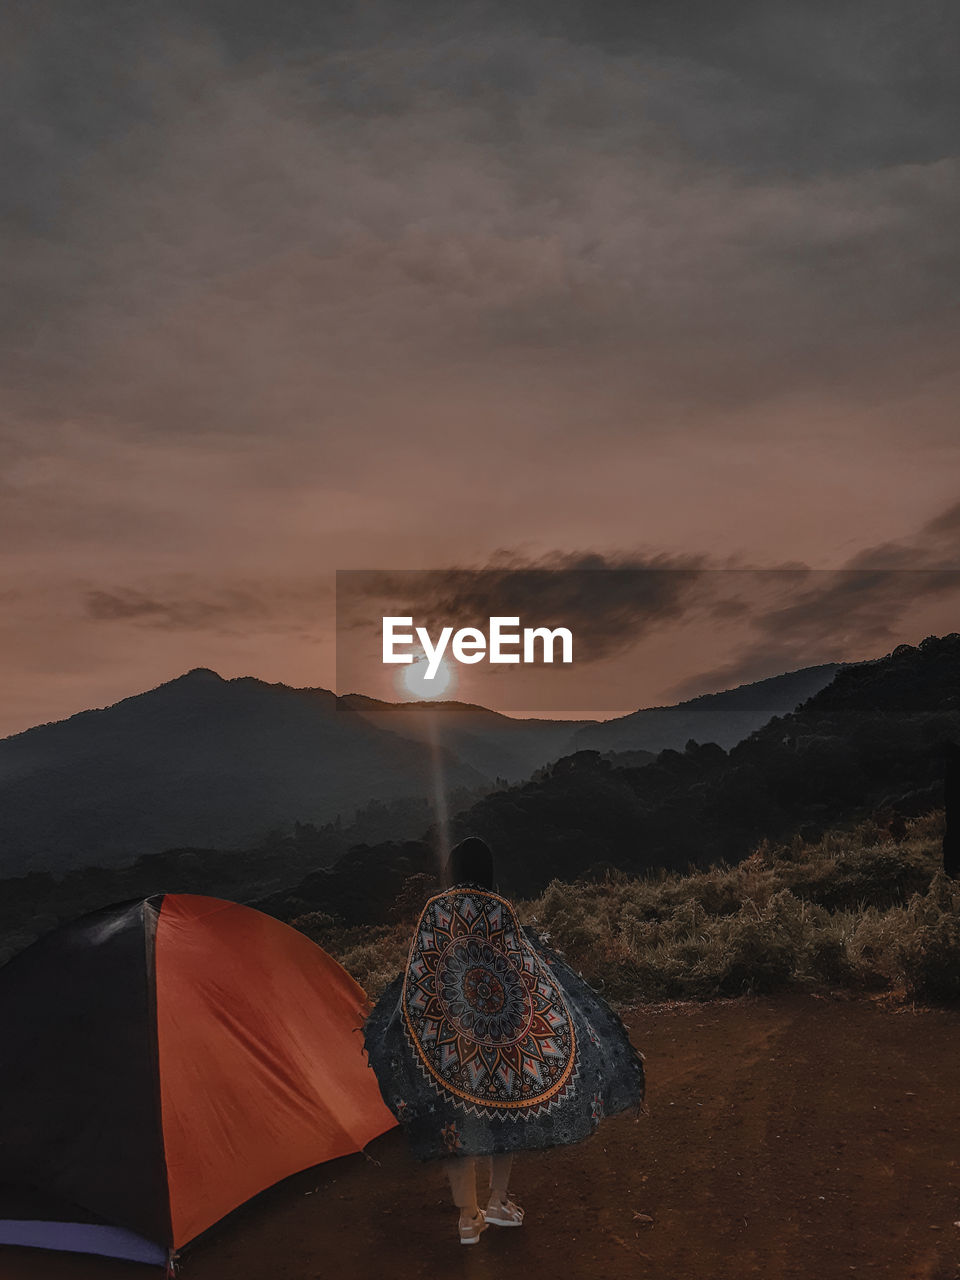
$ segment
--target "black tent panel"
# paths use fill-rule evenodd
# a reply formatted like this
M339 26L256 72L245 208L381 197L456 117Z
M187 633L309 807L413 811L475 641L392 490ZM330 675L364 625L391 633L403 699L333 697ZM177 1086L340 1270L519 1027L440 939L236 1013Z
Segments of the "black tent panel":
M0 969L0 1181L30 1184L159 1243L170 1243L170 1215L164 1163L155 1041L156 1033L153 957L158 903L135 901L95 912L49 934Z
M67 1252L87 1253L156 1265L165 1265L169 1255L168 1249L144 1238L129 1230L106 1222L89 1212L43 1193L0 1184L0 1246L9 1245Z

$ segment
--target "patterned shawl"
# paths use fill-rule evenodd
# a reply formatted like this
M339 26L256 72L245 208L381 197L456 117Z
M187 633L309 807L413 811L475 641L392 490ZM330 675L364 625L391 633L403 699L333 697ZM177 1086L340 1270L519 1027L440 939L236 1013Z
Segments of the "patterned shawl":
M591 1134L603 1117L644 1101L643 1057L631 1045L626 1028L604 1001L531 931L520 926L511 903L497 893L471 886L458 886L432 897L423 909L412 938L407 965L379 999L364 1028L367 1053L387 1105L403 1126L415 1154L424 1159L456 1153L478 1155L573 1142Z

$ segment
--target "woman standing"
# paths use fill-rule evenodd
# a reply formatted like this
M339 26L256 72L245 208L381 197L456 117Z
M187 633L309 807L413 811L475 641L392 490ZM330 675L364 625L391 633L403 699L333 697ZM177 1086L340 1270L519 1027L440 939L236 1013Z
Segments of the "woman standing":
M412 936L406 968L385 991L365 1024L366 1049L385 1101L402 1126L414 1153L419 1159L444 1158L454 1200L460 1211L460 1243L474 1245L487 1225L518 1227L524 1212L510 1200L507 1187L514 1152L574 1142L591 1135L603 1117L643 1103L645 1084L642 1055L631 1045L626 1028L605 1002L534 934L520 925L511 902L494 891L492 854L484 841L471 837L452 849L446 874L450 887L426 901ZM478 1205L476 1178L479 1157L490 1157L491 1188L485 1212Z

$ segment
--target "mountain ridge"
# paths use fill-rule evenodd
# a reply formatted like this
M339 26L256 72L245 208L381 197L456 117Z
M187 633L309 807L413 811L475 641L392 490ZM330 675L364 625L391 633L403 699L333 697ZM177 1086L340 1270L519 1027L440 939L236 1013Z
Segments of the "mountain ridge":
M434 766L439 761L444 789L475 792L522 781L544 765L577 749L577 733L603 734L605 722L513 718L473 703L387 703L360 695L337 696L331 690L267 682L253 676L224 678L210 668L196 667L147 691L0 739L0 876L14 876L36 869L61 873L84 866L125 866L140 857L177 847L240 848L257 844L275 827L296 822L321 825L350 815L370 802L429 797L435 789ZM766 679L758 696L726 723L726 690L667 708L643 709L612 724L613 741L603 746L646 752L652 731L667 743L679 734L736 736L792 701L797 672ZM801 680L825 683L832 667L801 669ZM656 715L659 728L651 731L648 712Z

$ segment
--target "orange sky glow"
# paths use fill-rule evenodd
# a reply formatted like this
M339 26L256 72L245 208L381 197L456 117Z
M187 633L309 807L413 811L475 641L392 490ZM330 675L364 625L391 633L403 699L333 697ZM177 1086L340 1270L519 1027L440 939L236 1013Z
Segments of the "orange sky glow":
M70 6L57 2L7 14L1 49L22 127L7 159L0 448L1 735L115 701L198 667L314 688L337 686L334 586L337 569L482 569L494 563L695 566L704 572L813 569L815 577L772 600L753 590L743 608L710 614L686 601L674 615L638 619L634 642L576 668L576 689L528 671L524 696L477 669L462 673L456 696L523 714L608 716L826 661L854 660L960 628L960 596L948 571L960 569L956 217L960 194L951 42L930 12L896 4L867 32L853 11L731 5L722 24L681 20L673 6L477 6L458 15L413 3L400 30L377 6L280 5L272 20L240 0L226 19L215 3Z

